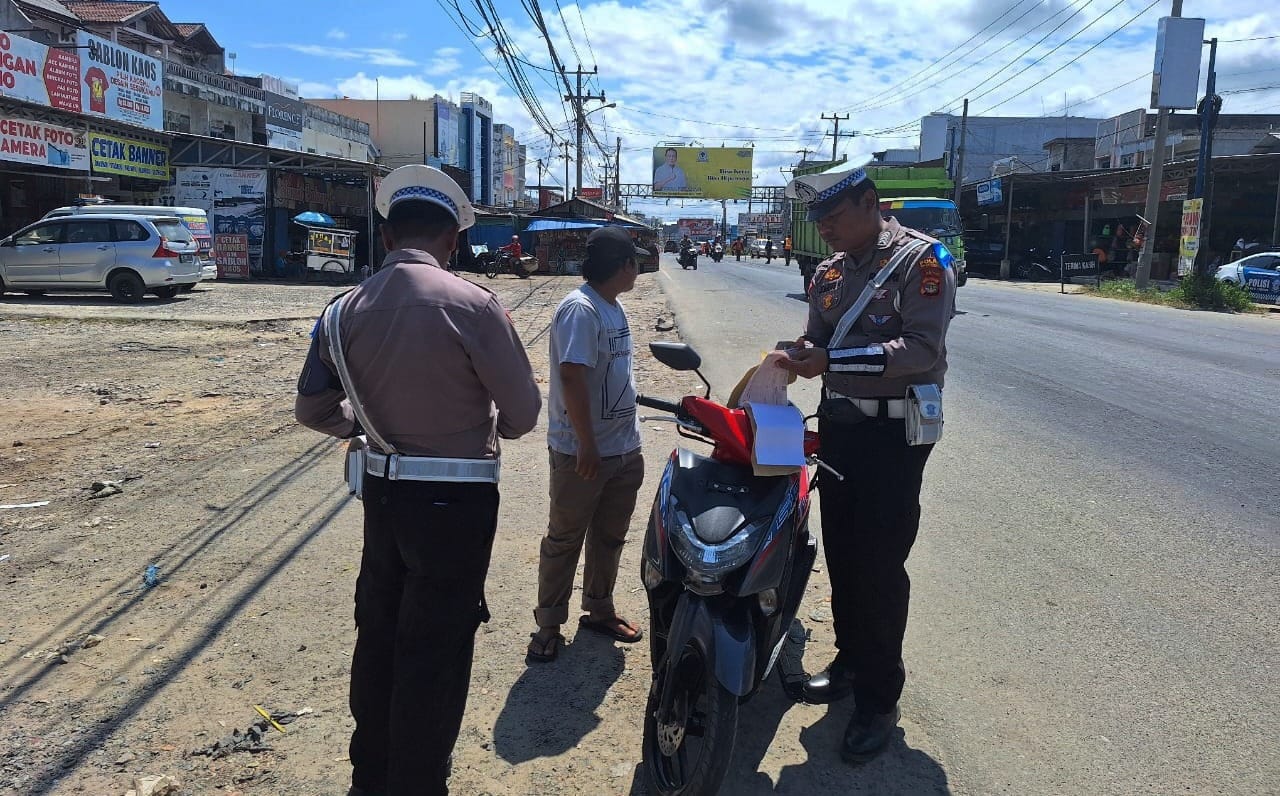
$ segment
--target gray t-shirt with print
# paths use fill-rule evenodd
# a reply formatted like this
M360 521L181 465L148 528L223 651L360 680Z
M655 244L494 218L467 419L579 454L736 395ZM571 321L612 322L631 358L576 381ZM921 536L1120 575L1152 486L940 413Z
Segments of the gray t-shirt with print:
M577 441L565 403L558 365L566 363L585 365L592 423L598 450L602 457L623 455L641 447L632 364L633 354L632 339L625 312L621 304L611 303L602 297L587 283L566 296L556 310L550 330L550 379L548 444L552 450L568 455L577 455Z

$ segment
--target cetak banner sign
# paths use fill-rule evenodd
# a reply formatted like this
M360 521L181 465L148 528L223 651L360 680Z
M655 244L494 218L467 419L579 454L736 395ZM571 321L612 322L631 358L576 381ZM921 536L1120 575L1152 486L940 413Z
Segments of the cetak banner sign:
M77 31L78 50L82 53L80 67L81 113L157 130L163 130L163 68L159 60L82 31Z
M1180 239L1178 269L1179 276L1185 276L1193 271L1198 253L1202 214L1203 198L1183 200Z
M87 137L84 131L4 115L0 115L0 160L82 171L88 171L90 161Z
M248 279L250 275L249 241L247 235L241 234L220 233L215 235L214 248L218 279L233 278Z
M80 59L75 50L52 49L42 44L8 33L0 32L0 95L40 105L76 113L81 112Z
M718 199L749 199L751 195L753 148L656 147L653 151L653 171L652 194L656 197L672 197Z
M95 173L120 175L135 178L168 181L170 177L169 166L169 149L165 146L97 133L90 133L89 140L92 168Z

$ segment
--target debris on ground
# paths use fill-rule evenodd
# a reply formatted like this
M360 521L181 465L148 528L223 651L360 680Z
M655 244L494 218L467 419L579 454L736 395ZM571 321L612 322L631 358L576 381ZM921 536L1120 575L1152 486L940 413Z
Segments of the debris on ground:
M4 510L41 507L49 505L50 501L46 500L44 501L16 504L0 504L0 510Z
M232 733L207 746L194 749L191 756L207 756L214 760L222 758L236 752L258 753L272 751L272 747L265 743L264 739L269 730L274 726L281 732L285 732L284 726L292 723L302 716L312 713L312 708L304 708L295 712L258 710L265 716L256 721L244 731L235 728ZM261 706L254 706L256 710Z
M134 779L132 788L124 796L177 796L181 790L181 784L176 778L167 775L138 777Z
M143 576L143 588L154 588L159 582L160 578L158 565L154 564L150 564L145 568Z

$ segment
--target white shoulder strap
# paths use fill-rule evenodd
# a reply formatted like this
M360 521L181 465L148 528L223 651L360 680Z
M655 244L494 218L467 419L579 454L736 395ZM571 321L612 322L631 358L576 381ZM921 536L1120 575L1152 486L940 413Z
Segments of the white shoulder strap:
M324 326L328 341L329 352L336 368L345 393L355 415L368 438L385 454L392 455L398 452L380 436L370 423L363 406L356 393L353 381L346 362L342 342L340 320L340 307L348 294L340 297L329 305L324 314Z
M828 344L832 348L836 347L850 331L871 301L874 294L908 258L929 244L925 240L913 239L901 247L888 262L865 287L857 300L841 318Z

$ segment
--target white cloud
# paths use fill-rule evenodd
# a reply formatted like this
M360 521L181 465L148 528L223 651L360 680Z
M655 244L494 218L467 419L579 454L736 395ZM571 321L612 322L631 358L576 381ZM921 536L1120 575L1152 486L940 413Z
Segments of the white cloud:
M340 41L348 38L348 34L343 30L336 28L332 28L325 35L326 38Z
M390 67L416 67L416 62L404 56L397 50L389 48L354 48L329 45L286 43L258 43L250 46L262 49L284 49L302 54L326 59L363 61L375 66Z
M570 65L599 61L600 77L588 81L593 91L604 90L620 107L590 114L593 130L611 147L616 136L623 137L623 182L644 183L650 176L649 148L666 140L700 141L707 146L755 144L755 169L760 183L782 184L781 167L795 164L800 148L830 153L829 124L818 117L836 110L852 115L840 129L863 131L862 138L840 141L841 152L916 146L919 118L941 108L957 110L965 95L971 99L971 113L999 115L1060 115L1066 107L1072 115L1106 117L1146 105L1150 78L1103 93L1152 69L1156 20L1166 10L1163 2L1086 55L1080 54L1146 7L1150 0L1126 0L1069 43L1065 41L1112 4L1090 4L1040 45L1033 43L1066 18L1081 0L1029 0L1007 15L1007 3L955 0L946 4L944 25L937 0L611 0L583 2L580 9L591 42L579 26L579 9L565 0L563 14L548 18L550 37L561 59ZM434 49L423 66L374 62L368 52L358 57L373 66L412 68L415 74L380 77L382 97L477 92L494 103L497 121L511 124L530 146L530 159L551 155L546 138L505 82L475 56L460 32L449 32L438 43L460 45ZM1275 40L1228 43L1224 40L1276 34L1269 0L1234 0L1229 4L1189 0L1185 15L1208 17L1208 35L1223 39L1218 52L1219 92L1280 84L1280 51ZM551 121L567 132L561 86L551 74L527 67L526 73ZM550 66L543 35L513 14L505 21L524 58ZM1226 95L1225 112L1264 112L1275 106L1280 90ZM324 87L351 96L374 96L374 83L367 70ZM679 204L633 203L632 207L676 216ZM550 173L563 179L563 161L556 160ZM577 54L565 35L565 23L573 33ZM396 50L385 50L396 61L409 61ZM1008 24L1009 29L981 43Z

